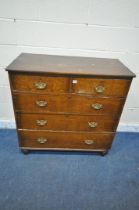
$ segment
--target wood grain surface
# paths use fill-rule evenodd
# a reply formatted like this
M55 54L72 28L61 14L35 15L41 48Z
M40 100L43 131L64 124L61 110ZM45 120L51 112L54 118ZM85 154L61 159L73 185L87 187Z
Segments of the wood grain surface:
M39 131L19 131L20 137L20 147L26 147L26 146L34 148L68 148L87 149L98 149L102 150L107 148L108 149L111 145L114 134L115 133L96 134L88 132L76 133L78 132L57 132ZM37 139L42 138L48 140L44 143L39 143ZM94 142L91 144L87 144L86 145L85 140L91 140Z
M18 92L16 91L28 92L41 93L39 94L49 93L53 94L54 93L74 93L85 94L89 94L97 96L117 96L122 97L126 96L129 87L131 82L131 80L127 79L118 79L90 78L74 77L70 77L64 76L66 77L62 77L56 76L58 77L46 75L44 76L42 75L38 76L38 74L34 75L30 74L17 74L11 73L10 79L11 77L12 90ZM35 84L41 82L45 84L47 86L43 89L37 89L36 85ZM100 87L100 86L104 88L104 90L102 93L98 93L95 88Z
M46 95L34 94L26 94L22 93L20 94L14 94L13 97L14 102L15 110L19 112L34 113L63 113L68 113L89 114L102 114L117 115L121 112L125 98L101 98L88 96L74 95L67 94L63 95L50 95L44 94ZM92 105L98 104L102 105L102 108L98 110L92 107ZM41 101L47 104L43 108L36 104Z
M17 120L18 128L21 129L26 129L41 130L45 130L64 131L83 131L98 132L115 131L117 125L118 119L110 116L102 116L104 117L97 115L75 115L67 114L63 115L59 114L32 114L23 114L19 113L21 114L17 114Z
M83 75L91 75L96 77L100 76L117 77L115 76L122 77L135 77L135 74L133 73L124 65L118 60L117 59L95 58L65 56L45 55L39 54L23 53L17 57L17 58L5 69L9 71L28 72L33 72L53 74L62 74Z

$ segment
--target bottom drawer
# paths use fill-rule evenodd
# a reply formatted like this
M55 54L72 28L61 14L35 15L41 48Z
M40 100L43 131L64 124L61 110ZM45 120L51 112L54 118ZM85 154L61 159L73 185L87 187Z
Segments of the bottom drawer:
M25 131L21 130L20 129L19 134L20 142L19 140L20 147L24 148L37 149L70 149L95 150L99 150L108 149L112 146L111 145L114 135L114 133L100 133L95 134L90 132L61 132L31 131Z

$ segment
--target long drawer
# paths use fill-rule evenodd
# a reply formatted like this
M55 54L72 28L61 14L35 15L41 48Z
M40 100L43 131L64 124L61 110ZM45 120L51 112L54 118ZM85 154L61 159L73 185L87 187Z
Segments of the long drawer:
M69 91L73 93L79 93L96 95L101 96L112 96L125 97L129 88L131 81L127 79L116 79L92 78L72 77L66 77L42 75L27 75L23 74L19 73L21 74L11 74L10 77L12 89L14 91L23 91L39 93L45 94L46 93L68 93Z
M82 133L74 132L55 132L37 131L19 131L20 139L20 147L37 148L50 148L55 148L76 149L93 150L98 149L96 150L106 149L110 148L114 134L115 133L96 134L88 132L80 132Z
M61 131L59 130L66 131L85 131L98 132L111 131L109 132L115 131L118 121L118 119L113 119L112 117L96 115L92 116L82 115L72 115L66 114L67 115L50 114L26 114L19 113L21 114L17 114L17 120L18 128L21 129L27 129L46 130L50 130Z
M55 112L62 113L77 113L96 114L105 114L116 115L120 113L122 109L123 105L125 99L121 98L99 98L76 95L67 94L61 95L51 95L29 94L25 94L21 93L23 94L14 94L13 97L16 112L17 111L23 112L27 112L50 113L48 112L57 113Z

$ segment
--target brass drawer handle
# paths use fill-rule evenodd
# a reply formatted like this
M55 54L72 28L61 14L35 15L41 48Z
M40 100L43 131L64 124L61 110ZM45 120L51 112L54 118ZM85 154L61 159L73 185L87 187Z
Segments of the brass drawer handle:
M98 123L96 122L88 122L89 127L93 128L97 127Z
M38 142L41 144L43 144L47 142L48 140L45 138L41 137L37 139L37 143Z
M93 104L90 106L94 109L99 110L103 108L103 105L98 103L94 104Z
M46 88L47 84L47 83L39 81L40 82L35 82L35 85L36 89L40 89L41 90Z
M94 144L94 140L85 140L85 142L84 140L85 144L89 145Z
M47 124L47 120L36 120L36 124L39 126L43 126Z
M45 101L36 101L36 105L40 107L46 107L47 106L47 102Z
M105 89L105 87L100 85L100 86L95 87L95 91L98 93L103 93Z

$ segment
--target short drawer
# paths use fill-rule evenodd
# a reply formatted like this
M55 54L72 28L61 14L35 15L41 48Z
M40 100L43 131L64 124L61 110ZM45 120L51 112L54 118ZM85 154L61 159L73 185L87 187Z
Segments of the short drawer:
M88 150L98 149L102 150L110 147L113 139L114 135L113 133L97 134L95 134L87 132L86 133L84 132L79 133L75 132L55 132L37 131L19 131L20 139L20 147L40 148L63 148L68 149L66 148L72 149L70 148L77 149L83 149Z
M91 94L99 96L112 96L125 97L127 94L131 81L132 80L118 79L105 79L87 78L75 78L72 80L73 86L73 91L74 93L87 94Z
M34 113L32 112L45 113L57 113L55 112L62 113L69 113L100 114L107 114L116 115L120 113L122 109L124 101L124 99L122 98L99 98L76 95L52 95L22 94L14 94L13 98L15 107L15 110L19 112L29 112Z
M71 115L67 114L67 115L39 114L23 114L19 113L21 114L17 114L17 120L18 128L21 129L28 129L45 130L64 131L85 131L98 132L111 131L109 132L115 131L118 121L118 119L114 119L110 117L106 116L99 116L101 115L95 116L97 115L92 116L82 115Z
M57 93L61 93L68 92L69 86L69 78L67 77L53 77L45 75L39 76L40 75L22 74L18 74L14 73L16 74L10 74L10 78L12 90L15 91L36 92L34 93L50 93L48 92Z

